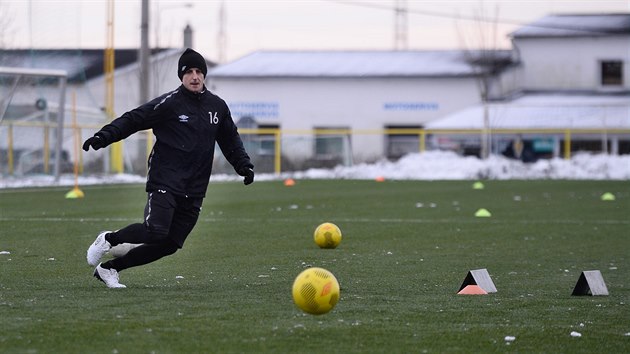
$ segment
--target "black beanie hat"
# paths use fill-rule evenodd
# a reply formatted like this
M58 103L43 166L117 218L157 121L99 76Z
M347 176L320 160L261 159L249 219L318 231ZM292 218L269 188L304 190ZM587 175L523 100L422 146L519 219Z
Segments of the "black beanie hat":
M193 68L197 68L201 70L205 77L207 73L207 65L205 60L202 55L190 48L187 48L184 52L179 59L178 66L178 76L181 81L184 75L188 69Z

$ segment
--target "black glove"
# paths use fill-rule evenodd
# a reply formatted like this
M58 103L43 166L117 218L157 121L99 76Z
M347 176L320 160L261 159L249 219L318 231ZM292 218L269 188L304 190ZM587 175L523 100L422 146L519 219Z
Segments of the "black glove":
M238 172L238 174L244 177L245 177L243 182L246 185L253 183L254 179L254 172L252 168L250 167L242 167Z
M98 135L94 135L94 136L89 138L84 142L82 147L84 151L89 151L89 147L91 146L95 151L106 146L104 139Z

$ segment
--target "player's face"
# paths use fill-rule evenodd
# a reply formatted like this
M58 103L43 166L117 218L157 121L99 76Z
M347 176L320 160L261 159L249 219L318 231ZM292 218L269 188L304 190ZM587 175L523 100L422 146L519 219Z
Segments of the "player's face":
M185 88L193 92L202 92L204 85L204 75L200 69L196 68L189 68L184 74L182 78L182 82Z

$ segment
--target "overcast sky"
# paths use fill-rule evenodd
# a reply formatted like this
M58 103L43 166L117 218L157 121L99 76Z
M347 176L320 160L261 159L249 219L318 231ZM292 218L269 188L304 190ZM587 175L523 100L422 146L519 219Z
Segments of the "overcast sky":
M227 45L224 56L230 61L257 50L331 50L351 49L388 50L394 49L395 0L336 1L327 0L225 0ZM483 46L509 48L508 34L520 26L551 13L630 13L630 0L504 0L500 1L480 0L441 0L437 1L407 0L407 49L457 49ZM6 48L104 48L106 44L107 0L0 0L0 46ZM221 0L150 0L150 45L155 46L157 42L163 47L182 47L184 26L189 23L194 31L194 47L211 60L218 60L219 11ZM140 43L141 0L116 0L114 8L114 44L116 48L137 48ZM484 28L475 20L481 17L487 19Z

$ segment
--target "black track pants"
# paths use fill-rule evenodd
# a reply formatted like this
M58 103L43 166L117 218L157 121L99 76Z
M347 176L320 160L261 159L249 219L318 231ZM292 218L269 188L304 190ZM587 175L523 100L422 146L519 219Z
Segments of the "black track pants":
M144 244L133 249L124 256L108 262L102 266L114 268L118 271L132 267L149 263L176 252L178 248L182 248L185 241L197 222L202 203L202 198L191 198L176 196L164 191L149 192L144 214L144 222L132 224L110 234L106 238L112 246L124 243Z

